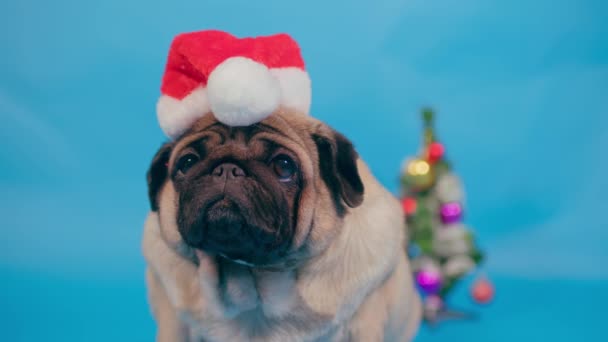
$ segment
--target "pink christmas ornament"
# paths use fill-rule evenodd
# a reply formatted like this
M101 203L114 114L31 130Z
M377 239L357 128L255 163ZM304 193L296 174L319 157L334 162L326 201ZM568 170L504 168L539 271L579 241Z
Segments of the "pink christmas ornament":
M443 224L450 224L460 222L462 218L462 208L459 202L452 202L446 203L441 205L440 210L440 217Z
M416 280L419 287L427 294L435 294L440 290L441 286L441 275L440 270L435 268L430 267L426 267L418 271L416 275Z

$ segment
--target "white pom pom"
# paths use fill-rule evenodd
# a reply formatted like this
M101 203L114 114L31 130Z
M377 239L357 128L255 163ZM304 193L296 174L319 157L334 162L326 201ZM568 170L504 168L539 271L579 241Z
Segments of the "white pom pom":
M444 274L445 274L449 277L453 277L460 276L467 273L475 267L475 263L469 256L465 255L458 255L448 259L448 260L442 269Z
M450 202L463 202L465 196L462 184L460 180L456 175L452 173L448 173L439 178L435 190L436 194L440 201L445 203Z
M448 227L441 227L435 234L432 247L434 252L439 256L444 257L450 257L450 256L466 254L471 252L472 246L469 238L470 232L464 224L459 224Z
M417 272L423 269L428 270L435 272L440 272L440 265L433 259L429 257L425 256L421 256L421 257L415 259L411 261L412 263L412 269Z
M230 126L247 126L261 121L274 112L279 106L281 95L279 83L272 75L266 66L244 57L233 57L226 60L215 68L209 77L207 85L207 93L211 111L220 122Z

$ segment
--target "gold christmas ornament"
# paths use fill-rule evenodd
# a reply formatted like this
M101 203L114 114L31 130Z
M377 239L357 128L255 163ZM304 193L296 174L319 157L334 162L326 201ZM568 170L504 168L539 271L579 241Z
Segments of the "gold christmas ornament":
M428 188L434 184L435 178L432 166L426 161L422 159L413 159L408 161L406 165L404 177L405 182L412 185L415 188L419 190L423 190Z

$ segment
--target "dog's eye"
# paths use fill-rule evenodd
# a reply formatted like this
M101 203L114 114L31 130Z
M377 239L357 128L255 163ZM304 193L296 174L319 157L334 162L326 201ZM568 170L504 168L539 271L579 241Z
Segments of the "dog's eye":
M179 159L176 165L177 170L182 173L185 174L198 160L199 162L199 158L197 155L193 154L186 154Z
M285 155L280 155L273 159L272 164L273 169L279 178L280 182L286 182L292 180L297 170L294 161L289 157Z

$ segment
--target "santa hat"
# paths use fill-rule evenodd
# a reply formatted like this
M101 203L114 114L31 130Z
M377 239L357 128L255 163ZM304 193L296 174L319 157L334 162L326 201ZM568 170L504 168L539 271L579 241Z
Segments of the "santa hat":
M308 115L311 99L310 80L305 68L298 44L289 35L283 34L253 38L238 38L223 31L209 30L182 34L176 36L171 45L161 87L161 95L157 105L157 113L160 126L168 137L175 138L184 132L199 118L210 112L222 123L232 126L247 126L263 120L280 107L295 110Z

